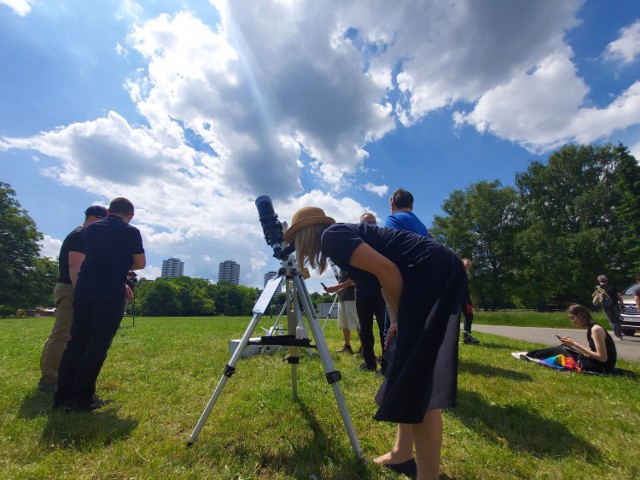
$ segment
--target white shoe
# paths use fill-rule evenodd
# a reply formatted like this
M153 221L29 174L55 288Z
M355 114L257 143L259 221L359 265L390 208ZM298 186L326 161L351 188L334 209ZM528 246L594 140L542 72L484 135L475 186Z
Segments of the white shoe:
M526 354L528 352L512 352L511 355L515 358L522 360L527 360L528 362L529 358Z

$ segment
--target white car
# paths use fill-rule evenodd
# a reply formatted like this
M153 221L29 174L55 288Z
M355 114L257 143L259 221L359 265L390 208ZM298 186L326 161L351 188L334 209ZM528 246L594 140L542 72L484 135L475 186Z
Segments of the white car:
M622 327L623 334L630 336L635 334L636 330L640 330L640 312L639 312L634 299L634 293L640 285L634 283L629 286L621 293L624 304L624 309L621 313Z

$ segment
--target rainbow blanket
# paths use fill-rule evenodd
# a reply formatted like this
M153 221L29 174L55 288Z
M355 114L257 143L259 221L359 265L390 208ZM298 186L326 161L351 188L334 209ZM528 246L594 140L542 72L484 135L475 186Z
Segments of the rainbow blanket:
M540 360L532 359L538 363L558 370L571 371L581 372L582 368L572 357L561 354L555 356Z

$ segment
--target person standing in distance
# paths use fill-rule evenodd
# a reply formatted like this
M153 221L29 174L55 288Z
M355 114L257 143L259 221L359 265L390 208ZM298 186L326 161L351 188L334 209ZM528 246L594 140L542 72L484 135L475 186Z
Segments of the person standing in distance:
M58 389L54 396L53 408L74 411L90 411L101 407L106 403L96 396L96 381L123 316L126 293L126 279L129 271L142 269L147 265L140 231L129 224L134 215L134 206L127 198L119 197L111 201L107 217L88 226L83 235L85 258L80 270L74 293L71 337L62 358L58 374Z
M599 285L606 293L610 297L612 301L611 305L601 308L611 327L617 340L622 341L623 337L621 325L621 319L620 314L621 310L624 310L624 303L622 297L614 286L608 283L608 278L604 275L599 275L597 278Z
M354 282L348 276L348 271L341 270L337 279L339 283L325 288L326 293L337 293L339 302L338 305L338 327L343 333L344 345L336 352L354 354L351 344L351 330L358 331L360 327L356 306Z
M375 343L375 338L373 330L373 317L375 315L379 333L381 349L381 353L384 352L384 332L385 304L380 285L374 275L369 275L365 280L361 281L355 285L355 292L357 313L360 323L360 336L362 347L362 356L364 361L359 368L368 371L377 371L377 364L374 347ZM360 222L372 225L376 225L377 221L374 213L364 213L360 218Z
M473 304L470 295L468 287L467 290L463 307L464 320L463 341L464 344L478 344L481 342L471 335L471 330L473 322ZM463 258L462 262L468 275L468 273L472 266L472 261L467 258Z
M85 211L85 219L82 225L77 227L67 235L62 244L58 258L59 268L59 278L54 288L55 308L55 321L51 332L44 345L40 360L41 377L37 387L39 391L46 393L54 393L57 387L58 370L63 353L70 336L70 331L73 318L73 291L81 265L85 257L83 249L82 236L84 229L90 224L107 216L107 208L96 205L88 207Z

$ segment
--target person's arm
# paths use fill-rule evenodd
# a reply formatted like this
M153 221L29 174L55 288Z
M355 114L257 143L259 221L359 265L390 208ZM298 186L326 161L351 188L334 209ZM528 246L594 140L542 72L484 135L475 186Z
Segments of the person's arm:
M77 280L81 265L85 258L85 254L83 252L75 251L69 251L68 257L69 269L69 275L71 279L72 285L75 289L75 287Z
M624 301L622 295L619 293L617 293L617 297L620 305L620 310L623 311L624 311Z
M145 268L146 264L146 257L144 253L140 253L142 254L132 254L133 262L129 270L139 270Z
M589 358L591 358L603 363L606 363L608 356L605 340L606 337L604 329L598 325L595 325L591 331L593 341L595 347L595 351L574 341L569 337L561 337L561 343L583 354Z
M637 310L640 314L640 290L636 290L636 294L634 295L634 299L637 309Z
M345 288L355 285L355 283L352 279L348 279L345 281L332 286L326 287L326 289L325 289L327 293L334 293Z

